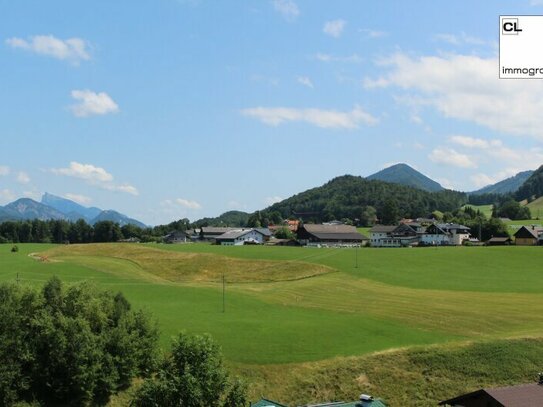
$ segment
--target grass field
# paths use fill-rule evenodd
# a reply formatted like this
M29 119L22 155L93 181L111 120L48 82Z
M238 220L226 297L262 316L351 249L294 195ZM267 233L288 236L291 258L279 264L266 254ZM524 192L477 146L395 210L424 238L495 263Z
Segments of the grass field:
M474 209L474 210L478 210L486 216L486 218L490 218L492 215L493 206L492 204L486 205L473 205L469 204L471 205L465 205L464 207L468 206Z
M533 201L527 204L527 205L530 210L533 219L540 219L543 214L543 197L539 197Z
M149 309L159 320L162 333L162 343L166 348L170 337L181 330L211 333L221 345L229 364L253 380L252 395L275 394L286 402L295 402L302 395L309 401L322 401L327 397L347 397L347 392L366 388L390 399L396 392L400 403L403 394L384 379L376 379L384 372L374 363L382 357L379 352L400 349L397 358L402 361L418 349L454 350L470 341L509 344L503 338L543 336L543 250L538 247L471 247L392 249L329 249L274 247L224 247L201 244L163 245L102 244L61 246L43 245L21 245L18 253L10 253L11 245L0 245L0 280L15 281L18 275L21 284L40 284L54 274L66 281L90 280L110 290L121 290L135 306ZM358 374L343 385L331 385L323 376L327 370L335 371L335 364ZM307 392L287 393L290 387L303 373L307 373ZM223 272L226 279L225 313L223 311L222 280ZM437 399L439 393L425 395L425 401ZM364 374L373 377L371 387L364 380ZM39 261L29 253L39 253L46 261ZM352 365L361 362L375 370Z

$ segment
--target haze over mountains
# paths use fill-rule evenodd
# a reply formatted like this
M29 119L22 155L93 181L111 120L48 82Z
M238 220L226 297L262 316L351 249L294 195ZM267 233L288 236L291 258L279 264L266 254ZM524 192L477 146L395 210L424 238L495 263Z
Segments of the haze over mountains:
M87 208L73 201L46 192L42 197L41 203L29 198L21 198L0 208L0 221L4 221L13 220L13 221L39 219L40 220L60 220L75 221L82 219L92 225L100 221L112 221L118 223L122 226L128 224L132 224L143 228L147 226L139 221L113 210L104 210L94 207Z

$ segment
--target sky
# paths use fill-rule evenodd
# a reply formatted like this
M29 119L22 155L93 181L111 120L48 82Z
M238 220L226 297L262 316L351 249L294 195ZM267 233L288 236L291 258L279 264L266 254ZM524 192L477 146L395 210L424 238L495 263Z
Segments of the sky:
M0 206L24 196L38 200L45 191L85 205L117 210L153 226L186 217L193 220L231 210L254 211L345 174L367 176L395 163L405 162L448 188L470 191L543 164L543 81L498 79L499 15L543 15L543 0L487 1L279 0L137 0L50 0L0 0Z

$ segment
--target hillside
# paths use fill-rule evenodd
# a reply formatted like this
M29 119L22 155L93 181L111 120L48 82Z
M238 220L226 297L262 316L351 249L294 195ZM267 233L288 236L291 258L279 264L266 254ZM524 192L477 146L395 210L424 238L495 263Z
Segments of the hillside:
M113 210L105 210L101 212L89 222L92 224L103 221L111 221L117 223L121 226L131 224L145 229L146 225L139 221Z
M537 198L543 195L543 164L535 171L531 175L520 187L516 192L515 196L518 201L521 201L525 199L530 199L533 197Z
M200 219L194 222L195 227L208 226L222 226L239 227L246 226L249 218L249 214L245 212L241 211L234 211L236 210L226 212L217 217L208 217Z
M513 193L517 191L534 172L530 170L526 171L520 172L514 176L508 178L491 185L486 186L478 190L471 192L471 194L477 194L475 195L486 194L498 194Z
M431 192L440 191L444 189L439 183L433 180L406 164L401 163L389 167L367 177L368 180L378 180L386 182L399 184L416 188Z
M295 195L271 206L262 212L263 217L271 217L276 211L284 218L292 216L303 218L306 222L318 222L344 218L359 219L367 206L373 206L377 211L377 215L380 220L405 217L413 218L426 216L434 210L451 211L460 207L468 201L465 193L446 190L435 192L429 192L416 188L375 180L368 180L358 176L345 175L336 178L321 186Z
M47 205L55 209L71 218L77 219L82 218L86 220L86 221L90 221L94 218L99 215L102 210L98 208L94 207L87 208L71 200L54 195L46 192L42 197L41 202L42 204Z

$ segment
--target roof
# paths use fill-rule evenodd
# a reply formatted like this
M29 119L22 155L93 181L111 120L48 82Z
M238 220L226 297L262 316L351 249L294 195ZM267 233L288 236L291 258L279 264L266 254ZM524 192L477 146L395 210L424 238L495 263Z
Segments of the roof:
M356 227L348 225L335 225L313 224L305 224L301 227L306 231L317 238L321 240L367 240L368 238L361 234L357 231Z
M269 237L273 235L272 231L268 228L256 228L254 229L258 231L265 236Z
M463 225L451 223L447 223L443 224L436 224L436 226L445 231L448 231L453 229L457 229L469 231L471 229L468 227Z
M398 227L394 225L375 225L370 229L370 233L390 233L396 229Z
M201 231L204 235L213 234L222 234L228 231L240 229L239 228L227 227L203 227L202 226Z
M539 235L539 234L543 232L543 227L534 225L528 226L524 225L516 231L514 235L515 237L523 232L527 232L532 236L537 239Z
M542 405L543 395L543 386L535 383L529 383L531 384L526 384L496 388L491 388L481 389L474 392L459 396L458 397L440 402L439 405L454 405L465 402L465 401L487 395L501 404L505 407L539 407Z
M274 401L269 400L262 398L264 399L262 399L255 403L251 403L251 407L287 407L287 406Z
M509 237L493 237L489 239L488 242L504 242L511 241L513 240Z
M307 405L303 407L387 407L383 401L379 399L375 399L366 401L342 402L334 402L318 404Z
M245 235L253 231L259 233L264 236L264 234L258 229L248 228L250 229L237 229L228 231L216 237L216 240L220 240L235 239Z

